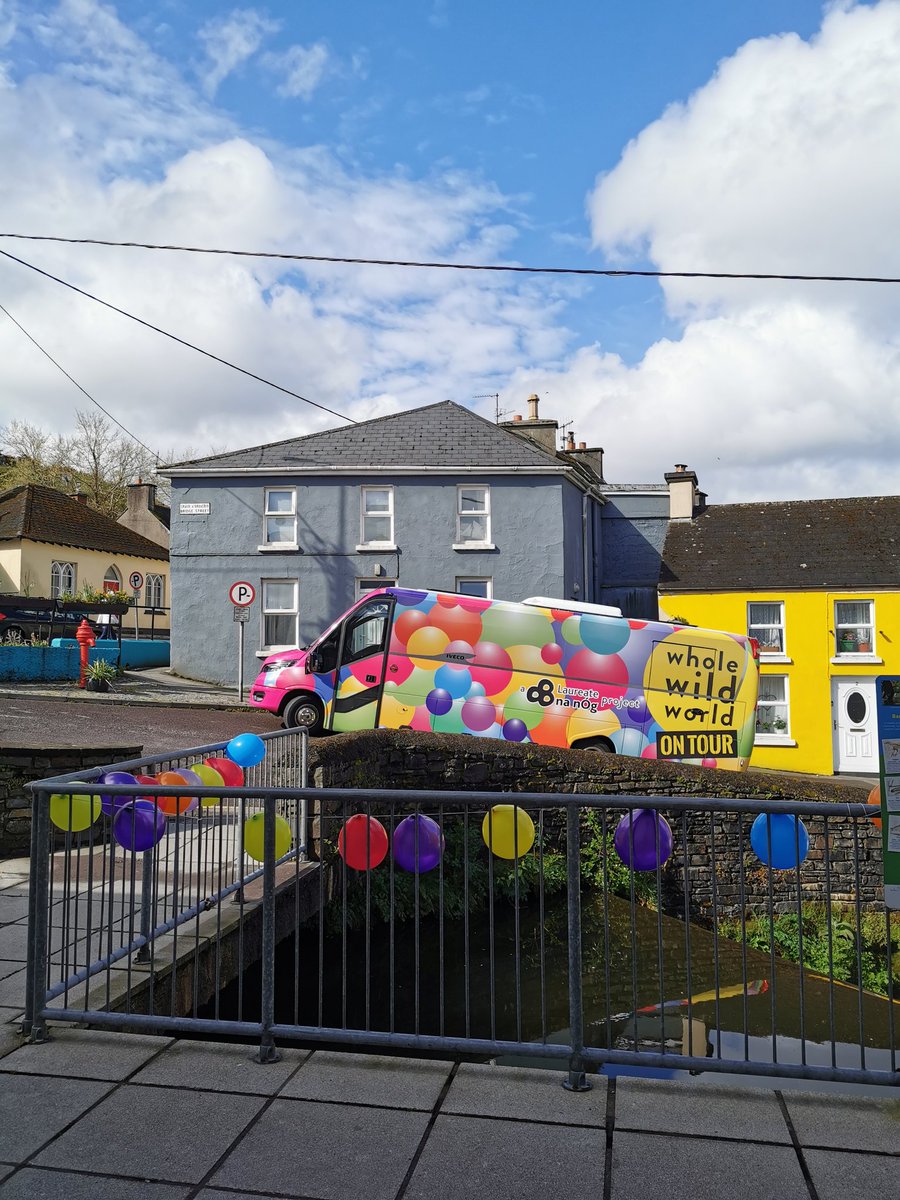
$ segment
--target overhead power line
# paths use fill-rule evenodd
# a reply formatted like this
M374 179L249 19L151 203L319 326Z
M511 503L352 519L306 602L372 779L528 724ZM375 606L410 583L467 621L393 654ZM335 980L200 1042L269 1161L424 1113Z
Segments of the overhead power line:
M159 454L148 446L135 435L98 401L54 359L52 355L20 324L4 306L0 303L0 311L34 344L36 348L50 360L82 394L130 438L148 452L158 464Z
M0 255L25 267L44 277L60 284L68 289L113 311L175 342L246 376L351 424L357 423L354 419L229 361L184 339L61 278L5 251L0 249Z
M7 233L0 232L0 238L50 242L74 245L93 245L117 248L129 248L317 263L506 273L587 276L610 278L668 278L767 281L892 284L900 284L900 277L889 277L759 272L668 271L509 265L353 257L243 250L85 238Z

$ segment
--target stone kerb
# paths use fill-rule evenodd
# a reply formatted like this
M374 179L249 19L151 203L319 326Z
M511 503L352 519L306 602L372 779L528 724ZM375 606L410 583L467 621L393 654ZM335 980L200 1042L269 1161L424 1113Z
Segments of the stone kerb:
M316 787L356 787L393 789L474 790L604 793L626 795L710 796L783 801L810 800L837 803L865 803L866 788L834 780L800 781L781 774L738 773L589 752L491 741L465 736L386 730L342 734L313 743L310 754L311 780ZM692 918L708 919L713 909L713 879L718 914L736 914L741 906L741 861L742 857L745 909L768 906L770 881L775 911L796 911L798 879L796 871L769 872L749 847L749 820L734 814L691 813L683 816L668 812L676 846L663 874L663 902L668 912L683 913L685 871L688 876ZM880 831L870 822L830 821L827 857L822 819L807 819L811 848L799 874L801 897L822 901L828 889L834 902L860 902L865 909L882 903L882 849ZM317 844L320 825L314 820L311 839Z

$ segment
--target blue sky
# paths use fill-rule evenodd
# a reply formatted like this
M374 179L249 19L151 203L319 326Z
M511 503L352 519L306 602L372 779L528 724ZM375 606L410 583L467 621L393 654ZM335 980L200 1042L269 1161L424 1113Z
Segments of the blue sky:
M900 274L897 240L900 32L899 0L821 4L792 0L486 5L454 0L226 5L201 1L0 0L0 230L362 256L572 266ZM311 267L0 241L7 249L199 344L358 419L449 398L490 414L482 393L500 391L503 409L522 411L529 391L541 393L544 414L573 422L577 438L605 446L610 480L659 481L675 460L692 464L714 501L894 491L900 373L893 291L819 285L664 283ZM188 354L4 262L0 264L1 301L87 389L164 454L258 444L335 422ZM5 382L0 384L0 423L22 415L65 433L84 399L7 323L0 323Z

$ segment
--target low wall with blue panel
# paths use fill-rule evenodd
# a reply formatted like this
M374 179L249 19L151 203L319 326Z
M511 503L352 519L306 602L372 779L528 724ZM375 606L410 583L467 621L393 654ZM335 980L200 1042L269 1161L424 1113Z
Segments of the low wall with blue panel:
M50 647L6 646L0 649L0 682L7 681L35 682L44 681L71 681L80 678L80 649L75 639L55 639ZM170 641L135 640L122 642L122 667L128 669L169 665ZM115 641L100 643L89 650L89 662L104 658L115 665L118 658L118 646Z

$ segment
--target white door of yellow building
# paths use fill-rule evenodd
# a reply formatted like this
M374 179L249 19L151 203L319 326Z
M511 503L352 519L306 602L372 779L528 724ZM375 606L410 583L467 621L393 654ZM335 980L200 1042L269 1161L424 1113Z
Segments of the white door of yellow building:
M834 771L844 773L877 773L879 768L877 734L875 683L873 679L832 678L832 705L834 760Z

